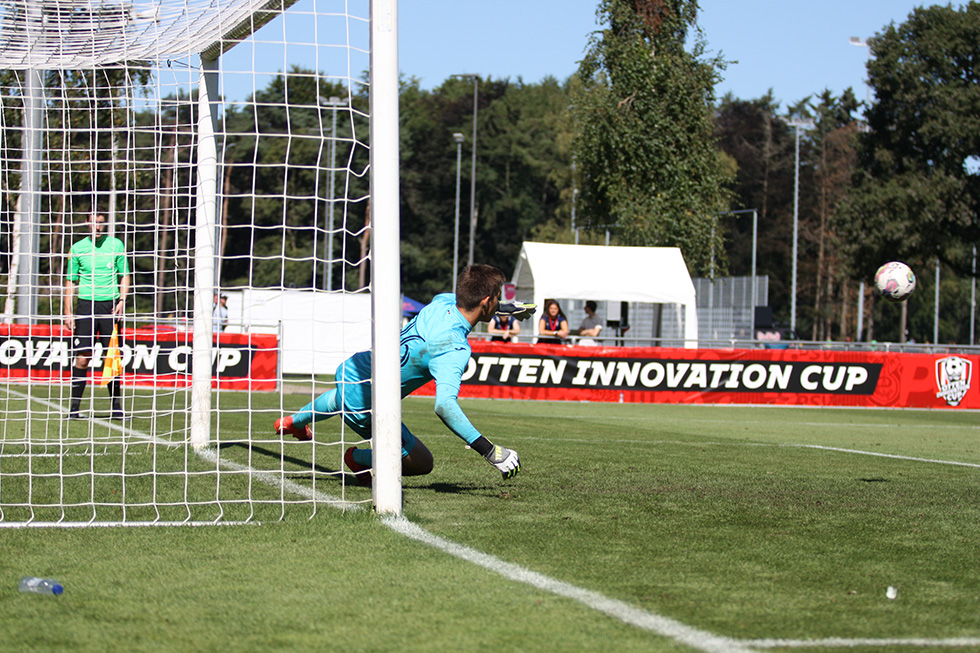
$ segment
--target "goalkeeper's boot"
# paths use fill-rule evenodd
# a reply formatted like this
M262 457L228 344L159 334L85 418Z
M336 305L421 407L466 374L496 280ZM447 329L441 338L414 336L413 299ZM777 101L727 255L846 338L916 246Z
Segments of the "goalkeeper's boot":
M313 436L311 427L308 425L301 427L293 425L293 416L288 416L276 420L274 426L276 433L282 436L288 434L299 440L304 441L311 440Z
M353 473L359 485L366 487L372 487L372 477L370 468L359 464L354 460L353 453L357 448L352 446L346 450L344 457L344 461L346 465Z
M519 321L522 321L532 316L536 308L536 304L530 303L526 303L516 300L508 302L499 302L496 315L509 316L513 317Z

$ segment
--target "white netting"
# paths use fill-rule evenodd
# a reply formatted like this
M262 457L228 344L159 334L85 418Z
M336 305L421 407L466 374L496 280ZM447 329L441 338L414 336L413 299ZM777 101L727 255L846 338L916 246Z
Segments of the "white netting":
M193 53L210 53L213 58L236 41L248 36L293 4L295 0L209 0L202 1L160 0L149 2L118 2L87 0L29 0L0 4L0 67L8 69L40 68L55 69L83 69L135 60L154 60Z
M330 387L336 362L371 343L367 248L370 217L368 155L370 69L368 3L321 0L289 2L210 1L107 2L41 0L0 4L0 277L4 288L0 353L0 524L198 522L278 518L295 503L308 513L324 502L370 501L370 494L344 485L342 455L352 436L337 419L321 423L314 443L299 443L274 435L271 423ZM87 234L85 222L94 208L106 215L110 231L126 248L133 283L122 325L122 404L128 421L113 420L109 392L100 385L104 353L101 343L94 350L79 420L68 421L74 355L61 317L69 247ZM190 391L202 334L213 330L211 293L228 295L228 325L209 347L216 391L201 402ZM192 444L192 424L203 405L205 442ZM202 80L213 81L208 104L200 101Z

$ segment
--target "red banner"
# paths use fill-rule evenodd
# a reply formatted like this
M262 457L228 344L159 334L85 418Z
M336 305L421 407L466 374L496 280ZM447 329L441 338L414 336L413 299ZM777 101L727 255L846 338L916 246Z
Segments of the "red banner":
M980 391L973 385L976 356L945 354L904 354L881 352L745 349L683 349L507 344L472 341L473 354L463 380L460 396L467 397L643 403L757 404L980 409ZM435 394L431 383L420 389L419 394Z
M186 387L190 385L193 333L168 329L124 329L120 337L124 384ZM73 357L69 332L60 326L0 325L0 378L49 379L70 377ZM223 333L215 337L215 345L212 350L212 386L216 388L248 390L275 390L278 355L278 341L274 334L251 335ZM101 379L103 347L96 342L89 367L91 380Z

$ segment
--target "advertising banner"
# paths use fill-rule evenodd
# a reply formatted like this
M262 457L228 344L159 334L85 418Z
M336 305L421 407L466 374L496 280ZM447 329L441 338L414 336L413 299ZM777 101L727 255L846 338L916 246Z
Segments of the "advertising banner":
M460 395L466 397L643 403L760 404L932 408L980 408L980 394L974 376L976 356L945 354L918 354L780 349L681 349L509 344L471 341L473 353L464 377ZM434 394L434 384L429 384L418 393Z
M120 344L123 372L121 377L124 384L185 387L191 384L192 332L169 329L124 329L120 336ZM0 378L21 378L35 380L54 378L69 379L74 357L69 333L61 326L0 325ZM212 353L212 387L226 389L275 390L278 358L278 338L272 334L251 335L223 333L216 337ZM104 352L101 343L94 346L89 368L91 380L101 379Z

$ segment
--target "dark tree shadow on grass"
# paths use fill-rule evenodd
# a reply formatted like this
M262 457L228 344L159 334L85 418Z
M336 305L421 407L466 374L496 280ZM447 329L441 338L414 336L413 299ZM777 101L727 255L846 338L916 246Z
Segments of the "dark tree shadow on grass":
M288 477L293 480L303 479L311 481L315 478L321 480L326 479L340 481L342 477L347 476L347 484L357 485L355 478L351 475L344 474L341 470L315 463L311 466L309 460L285 454L280 451L259 446L254 443L236 441L218 443L218 450L240 448L249 451L254 455L262 456L269 459L294 465L298 468L297 472L309 470L311 473L288 473Z

